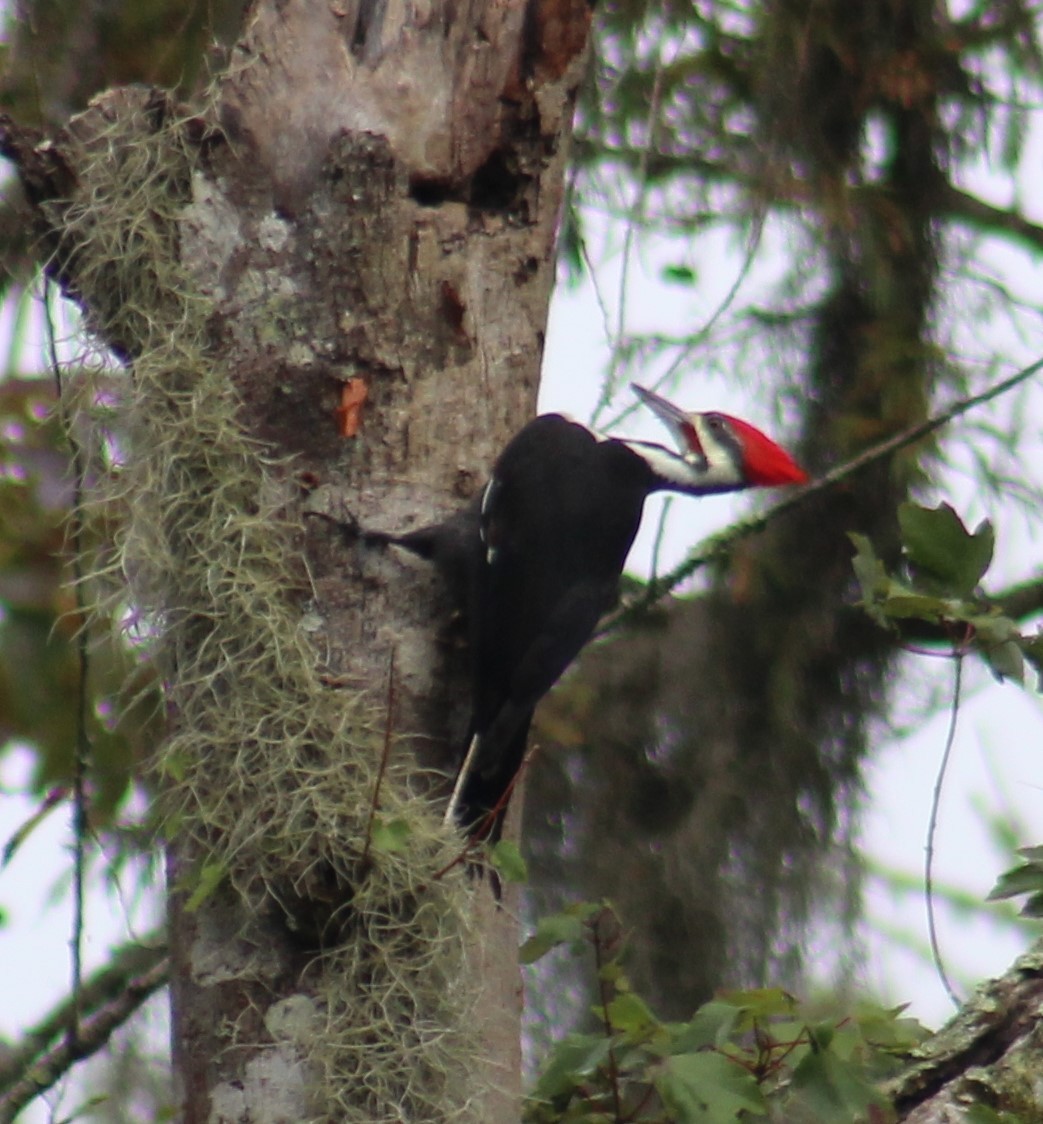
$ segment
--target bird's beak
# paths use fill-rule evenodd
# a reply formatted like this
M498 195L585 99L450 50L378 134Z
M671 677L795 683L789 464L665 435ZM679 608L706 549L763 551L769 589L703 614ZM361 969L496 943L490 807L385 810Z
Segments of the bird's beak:
M636 384L630 384L637 395L671 431L686 458L691 457L702 458L704 455L698 435L689 415L669 401L659 395Z

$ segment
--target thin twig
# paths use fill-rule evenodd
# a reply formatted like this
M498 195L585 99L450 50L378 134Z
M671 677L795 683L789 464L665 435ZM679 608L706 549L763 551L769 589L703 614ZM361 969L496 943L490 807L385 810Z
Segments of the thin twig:
M958 647L954 653L954 680L948 732L934 787L929 818L925 851L925 894L929 937L932 956L939 979L955 1008L960 1009L961 1001L950 981L944 965L938 941L934 906L933 877L934 842L938 822L941 794L954 742L960 705L964 650Z
M655 579L659 571L659 561L669 517L673 503L674 496L667 496L661 510L654 537L650 571L651 578Z
M580 241L580 253L590 279L593 292L602 320L602 329L606 345L610 348L613 346L613 333L611 325L611 318L607 303L585 240Z
M475 834L478 840L482 839L491 828L497 816L504 812L514 792L538 750L538 744L531 744L527 748L519 765L513 776L494 806L485 814Z
M935 658L949 660L954 659L956 655L951 651L938 651L930 649L921 645L903 642L900 646L902 650L907 653L930 658Z
M82 981L82 946L85 910L85 869L88 822L86 784L91 752L88 730L88 696L89 640L87 631L82 558L83 538L82 504L86 469L82 452L73 432L73 420L67 411L64 397L52 305L53 283L45 279L44 300L49 355L55 384L58 414L70 449L73 472L73 498L68 527L67 544L70 553L77 621L77 648L78 670L76 727L72 791L73 807L73 917L70 941L71 957L71 1002L68 1030L68 1047L75 1051L79 1034L80 1000Z
M84 980L80 998L81 1016L88 1017L122 996L129 981L149 971L158 963L166 958L164 931L157 929L145 935L140 941L125 945L113 951L108 962L93 972ZM71 997L65 997L15 1041L8 1044L0 1059L0 1094L4 1093L38 1064L38 1060L64 1033L70 1018Z
M615 1055L614 1036L608 1009L609 1002L608 984L603 975L603 964L600 933L599 928L601 917L594 919L592 927L592 939L601 1005L601 1015L608 1046L608 1059L609 1077L613 1100L614 1120L619 1123L622 1119L622 1110L619 1085L618 1063Z
M369 862L375 818L379 804L381 788L391 754L394 705L395 707L395 647L390 651L386 700L386 719L382 752L370 807L366 829L364 849L360 861L360 867L365 870Z
M961 399L925 421L910 427L856 456L791 494L762 513L734 525L724 532L704 541L684 562L662 577L648 582L643 593L631 603L608 616L597 632L599 637L613 631L625 621L649 608L702 567L716 560L726 558L738 542L763 530L781 515L804 504L811 498L827 491L837 484L887 457L898 450L918 442L967 412L1010 391L1043 369L1043 357L981 393Z
M35 1061L30 1071L8 1089L0 1099L0 1124L11 1124L26 1105L52 1087L79 1061L91 1056L106 1046L114 1031L124 1024L147 999L166 984L169 974L169 961L165 958L140 976L129 981L119 997L104 1006L81 1024L75 1042L70 1042L68 1038Z
M601 394L592 415L591 424L596 425L598 417L608 405L615 390L616 377L626 331L627 310L626 306L631 259L635 232L642 219L647 198L649 164L660 111L664 70L664 63L661 54L657 59L646 122L648 143L644 146L636 177L636 193L625 227L617 301L617 323L608 372L603 385Z
M649 389L659 392L665 388L696 349L705 343L718 322L731 308L748 276L757 252L763 232L764 220L762 215L756 221L748 243L744 260L728 291L697 331L682 340L675 341L672 345L681 348L665 370L649 384ZM603 427L607 432L611 432L641 408L641 401L635 400L619 410Z

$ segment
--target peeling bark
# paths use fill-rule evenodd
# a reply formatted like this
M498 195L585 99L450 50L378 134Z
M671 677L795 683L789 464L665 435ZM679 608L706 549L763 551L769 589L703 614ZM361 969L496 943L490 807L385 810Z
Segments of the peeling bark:
M883 1090L895 1106L898 1121L908 1124L950 1124L964 1119L969 1106L981 1104L997 1112L1009 1112L1025 1122L1043 1119L1043 1087L1040 1080L1040 1058L1043 1053L1043 1020L1040 1015L1043 998L1043 944L1038 944L1017 960L1003 976L983 984L950 1023L920 1047L912 1064Z

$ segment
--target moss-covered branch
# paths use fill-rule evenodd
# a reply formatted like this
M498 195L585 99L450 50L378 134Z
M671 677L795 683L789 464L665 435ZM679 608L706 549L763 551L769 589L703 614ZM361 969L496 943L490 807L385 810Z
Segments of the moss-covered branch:
M961 222L979 233L1010 236L1038 252L1043 251L1043 226L1033 222L1015 208L1002 208L989 203L977 196L949 185L944 194L942 210L951 219Z
M1043 1101L1039 1080L1039 1060L1043 1039L1039 1012L1043 997L1043 944L1037 944L1002 976L983 985L949 1023L918 1050L910 1065L883 1089L898 1113L898 1120L912 1124L937 1124L962 1117L968 1105L984 1103L998 1112L1008 1112L1025 1122L1043 1117Z

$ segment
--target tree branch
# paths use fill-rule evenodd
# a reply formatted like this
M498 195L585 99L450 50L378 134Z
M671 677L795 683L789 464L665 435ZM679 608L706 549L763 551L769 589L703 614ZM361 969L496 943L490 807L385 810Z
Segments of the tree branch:
M710 183L733 184L757 199L770 195L773 208L802 208L812 205L808 185L796 175L783 169L773 167L770 185L746 170L734 159L715 159L707 157L705 150L649 154L646 148L635 145L610 145L579 136L575 143L578 160L591 164L595 159L618 164L631 170L647 165L647 180L653 184L697 174ZM1033 222L1016 209L999 207L946 183L938 214L987 234L1006 235L1019 240L1035 251L1043 251L1043 226ZM712 222L746 220L748 215L725 215L719 211L696 211L682 225L699 228ZM670 215L668 221L676 224L678 215ZM871 186L861 191L872 192L877 190Z
M999 1108L1019 1106L1019 1116L1027 1106L1025 1075L1038 1073L1039 1011L1043 996L1043 942L1038 942L1031 950L1019 958L1003 976L981 986L972 998L943 1029L921 1046L911 1064L882 1088L904 1124L935 1124L962 1117L967 1105L985 1100ZM1036 1113L1041 1109L1037 1093Z
M76 1062L92 1055L104 1046L115 1029L122 1025L146 1000L166 983L168 968L165 944L161 933L155 932L143 941L125 946L117 951L110 962L87 979L80 989L78 1001L82 1019L76 1044L72 1048L67 1040L49 1049L49 1045L67 1029L75 1000L70 997L64 999L26 1034L22 1042L5 1053L0 1068L0 1124L11 1122L28 1102L54 1085Z
M941 209L950 216L986 233L1004 233L1021 240L1037 251L1043 251L1043 227L1031 222L1016 210L996 207L971 194L949 186Z

